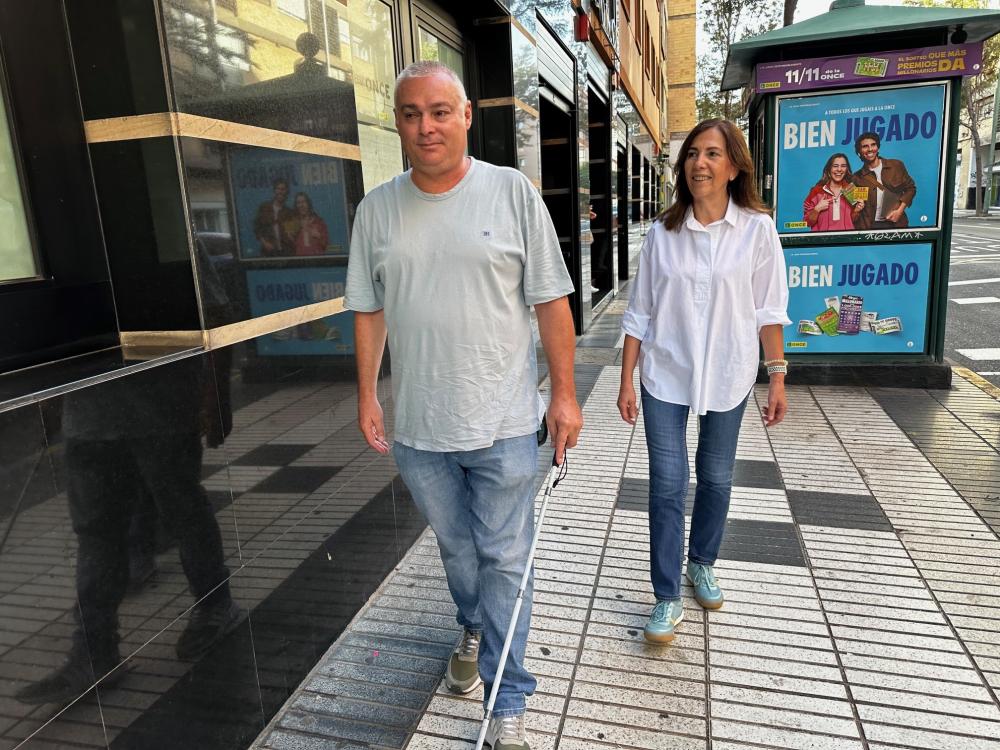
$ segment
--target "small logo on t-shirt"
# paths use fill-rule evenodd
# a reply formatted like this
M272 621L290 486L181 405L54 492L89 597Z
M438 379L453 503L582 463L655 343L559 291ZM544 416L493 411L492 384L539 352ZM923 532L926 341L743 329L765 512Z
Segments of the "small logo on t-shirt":
M492 230L484 229L485 230L481 230L481 237L485 238L487 239L492 238L493 235Z

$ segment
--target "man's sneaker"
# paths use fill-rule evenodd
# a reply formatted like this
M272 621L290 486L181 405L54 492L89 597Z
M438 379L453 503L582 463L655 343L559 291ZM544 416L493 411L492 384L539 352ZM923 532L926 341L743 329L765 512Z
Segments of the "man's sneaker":
M179 659L187 661L197 660L207 652L240 624L245 612L228 597L225 601L197 606L191 612L187 625L177 641L176 654Z
M724 602L724 595L717 583L713 567L688 561L686 574L694 589L695 600L704 608L709 609L720 609Z
M659 601L656 605L644 629L644 636L647 641L660 644L672 642L675 634L675 628L683 619L683 603L679 600Z
M61 667L43 678L26 686L15 693L15 699L26 704L65 704L75 699L90 689L99 678L104 678L100 683L101 688L111 688L119 682L127 671L125 664L120 664L117 645L96 663L91 660L91 656L76 644Z
M530 746L526 740L524 724L524 713L512 716L493 717L489 723L484 743L494 750L530 750Z
M469 693L482 683L478 669L478 658L481 632L465 629L461 639L450 657L445 676L445 684L450 691L462 694Z

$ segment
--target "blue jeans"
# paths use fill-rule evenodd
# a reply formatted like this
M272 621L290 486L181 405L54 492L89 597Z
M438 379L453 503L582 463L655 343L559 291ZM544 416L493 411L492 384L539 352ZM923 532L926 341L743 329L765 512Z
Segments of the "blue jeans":
M686 431L689 407L660 401L641 388L642 409L649 459L650 486L649 507L651 580L657 601L679 599L684 546L685 506L689 477ZM689 541L688 560L706 565L714 565L722 542L730 500L738 437L747 399L728 412L709 412L700 417L698 445L696 453L696 486Z
M535 433L521 437L498 440L489 448L455 452L422 451L395 442L393 452L401 475L417 505L435 533L451 594L458 608L457 621L465 628L482 632L478 665L484 684L484 706L489 697L534 531L534 485L538 447ZM495 716L510 716L525 713L525 696L533 694L537 681L523 666L530 623L533 582L531 576L528 583L494 709Z

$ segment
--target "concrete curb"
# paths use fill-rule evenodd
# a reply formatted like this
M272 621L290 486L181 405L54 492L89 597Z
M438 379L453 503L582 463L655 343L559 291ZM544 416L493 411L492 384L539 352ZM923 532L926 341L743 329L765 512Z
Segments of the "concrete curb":
M977 387L995 399L1000 400L1000 388L967 368L955 366L952 369L955 374L961 377Z

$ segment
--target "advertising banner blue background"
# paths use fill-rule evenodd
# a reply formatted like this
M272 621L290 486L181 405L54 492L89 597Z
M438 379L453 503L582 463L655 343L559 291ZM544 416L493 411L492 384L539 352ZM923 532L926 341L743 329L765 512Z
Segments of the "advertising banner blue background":
M789 282L789 299L788 314L793 322L785 328L785 351L790 354L837 353L924 353L925 346L932 245L921 244L868 245L788 248L784 251ZM813 320L827 309L826 298L846 295L863 297L863 310L877 312L878 320L897 316L902 322L902 332L881 334L864 331L854 335L812 335L799 333L800 320Z
M779 233L809 233L811 228L804 225L803 203L814 186L822 179L824 165L834 153L846 154L852 174L862 168L863 162L855 151L855 139L864 132L872 131L880 134L879 156L902 161L917 187L913 203L905 211L909 227L932 227L937 225L941 179L942 137L946 125L944 116L945 84L933 84L908 87L878 87L840 93L793 97L778 100L778 116L775 219Z
M344 296L346 267L309 268L257 269L246 271L251 312L255 317ZM265 356L301 355L342 355L354 353L353 330L353 313L346 312L278 331L257 340L257 354Z
M231 149L229 157L230 178L235 208L240 252L242 259L258 259L264 257L259 241L255 233L255 220L261 207L272 203L274 193L273 182L280 177L288 181L289 191L286 206L294 212L296 195L301 192L309 197L314 211L326 225L328 236L327 251L321 255L348 257L348 211L343 167L339 159L263 148L248 149ZM289 258L296 257L294 251L285 251L275 257Z

